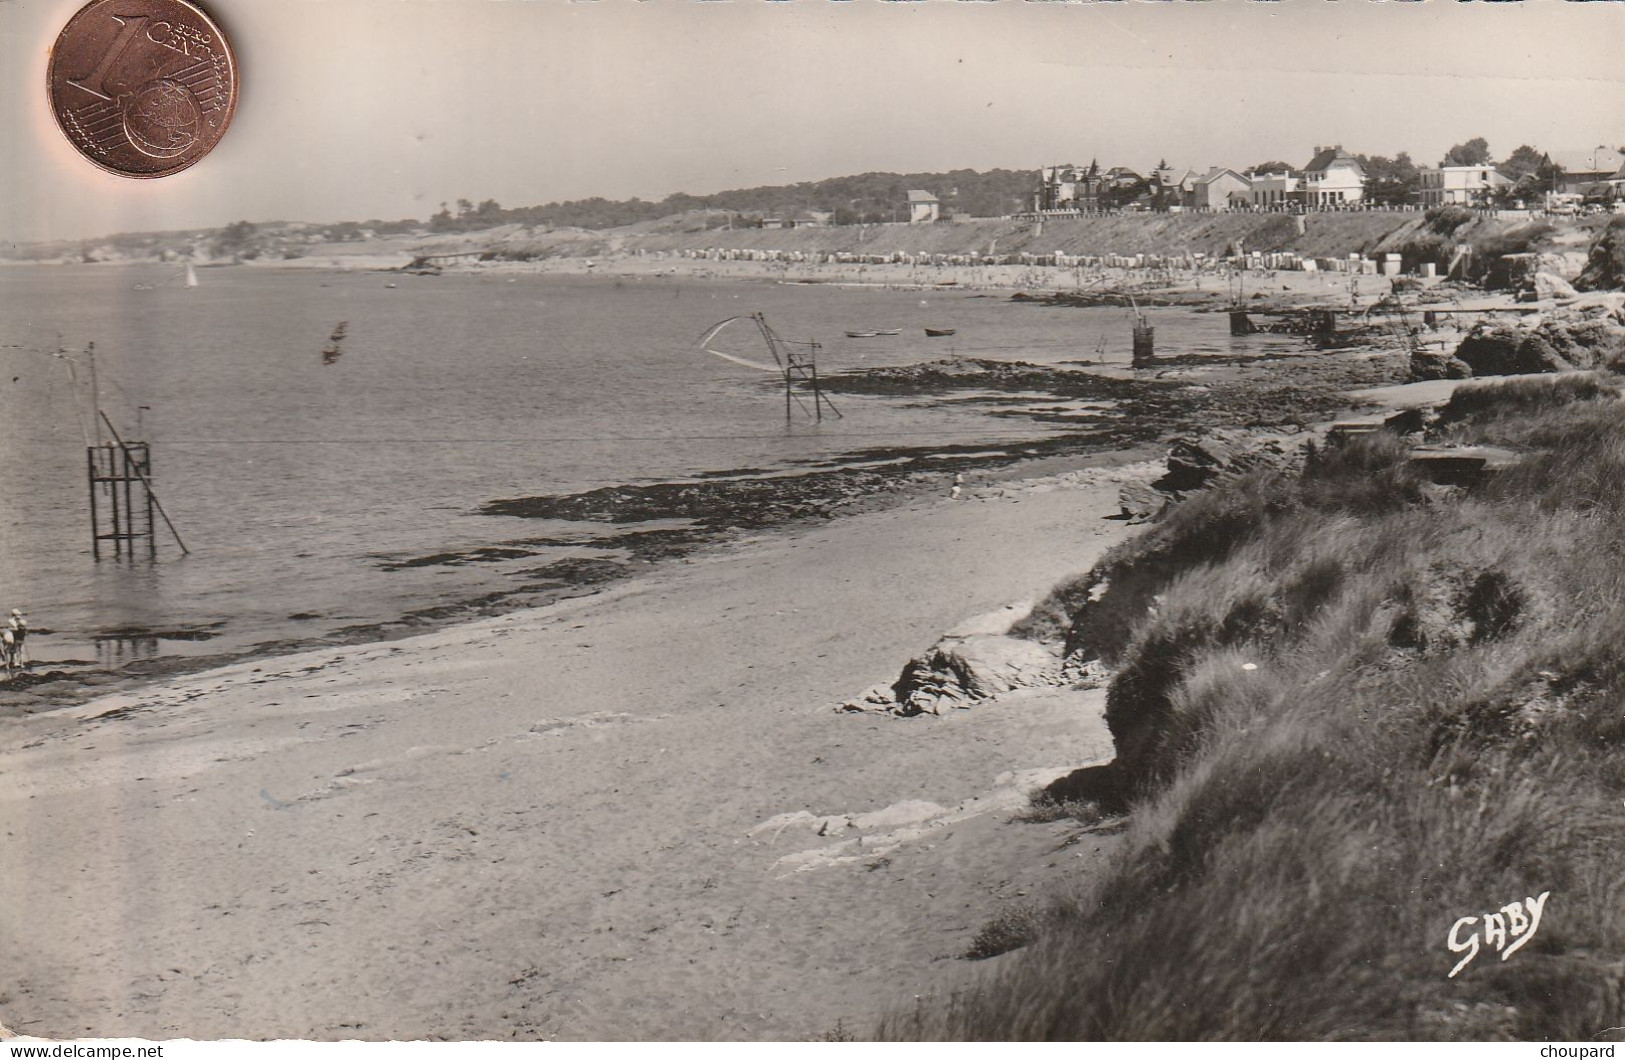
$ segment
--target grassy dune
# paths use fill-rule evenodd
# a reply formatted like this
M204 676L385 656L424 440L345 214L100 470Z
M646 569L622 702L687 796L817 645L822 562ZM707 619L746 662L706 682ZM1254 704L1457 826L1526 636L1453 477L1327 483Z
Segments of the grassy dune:
M1114 669L1107 710L1119 756L1114 776L1063 781L1055 796L1130 811L1127 842L1101 883L1053 908L1032 944L1008 957L983 989L920 1006L883 1027L886 1037L965 1039L1588 1039L1625 1024L1625 843L1625 409L1612 382L1582 375L1464 388L1441 416L1442 436L1519 450L1523 461L1488 485L1467 491L1423 484L1404 468L1405 447L1387 435L1310 456L1301 474L1251 473L1190 500L1147 534L1116 549L1090 575L1060 587L1026 626L1030 636L1064 638L1073 656L1097 656ZM1536 935L1505 962L1488 944L1455 978L1447 939L1454 923L1550 891Z

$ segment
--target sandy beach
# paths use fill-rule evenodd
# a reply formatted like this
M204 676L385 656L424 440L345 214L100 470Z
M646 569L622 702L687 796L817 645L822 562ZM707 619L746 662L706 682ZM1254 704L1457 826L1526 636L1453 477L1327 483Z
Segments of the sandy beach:
M1078 881L1113 842L1071 823L1012 823L1031 786L1112 754L1098 692L1032 689L938 717L836 713L835 705L882 681L961 620L1037 596L1129 532L1116 521L1116 471L1086 470L1000 483L741 542L590 596L403 640L246 662L10 722L0 732L0 816L5 836L0 1021L23 1035L322 1039L792 1039L869 1034L881 1012L948 989L983 966L956 959L991 917Z
M502 275L603 276L628 279L743 280L780 283L980 291L1078 292L1131 290L1180 304L1223 306L1233 297L1232 278L1228 265L1215 264L1195 269L1163 270L1111 267L1080 269L1017 265L935 265L787 262L691 258L668 254L612 253L598 257L560 256L528 260L462 260L445 268L447 272ZM1268 270L1249 274L1243 281L1244 294L1265 306L1347 302L1352 290L1367 303L1390 292L1390 276ZM386 250L361 244L331 248L304 258L263 260L246 264L250 268L393 271L407 266L415 257L408 249ZM1423 287L1435 287L1442 281L1430 278ZM412 277L414 282L433 282L431 277Z

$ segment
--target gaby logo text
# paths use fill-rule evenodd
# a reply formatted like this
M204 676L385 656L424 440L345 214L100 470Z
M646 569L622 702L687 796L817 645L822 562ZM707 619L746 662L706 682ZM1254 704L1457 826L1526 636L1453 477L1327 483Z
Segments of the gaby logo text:
M1550 891L1545 891L1538 896L1512 902L1497 911L1479 916L1466 916L1458 919L1452 926L1447 938L1447 946L1452 953L1465 954L1449 972L1449 977L1455 977L1478 956L1482 946L1499 952L1503 961L1525 945L1537 932Z

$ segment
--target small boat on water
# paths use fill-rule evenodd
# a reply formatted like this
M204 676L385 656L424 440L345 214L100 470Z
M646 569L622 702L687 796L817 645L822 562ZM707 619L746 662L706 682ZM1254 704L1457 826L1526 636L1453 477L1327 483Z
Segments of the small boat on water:
M184 273L181 277L176 278L188 288L194 288L200 286L196 270L192 262L186 262ZM134 285L134 289L140 291L150 291L177 281L170 280L160 284L139 283Z
M880 333L876 331L849 331L844 332L848 338L866 338L877 337Z
M927 337L942 337L951 336L955 334L956 329L941 329L925 328L924 330Z
M879 329L874 333L879 336L896 336L901 334L901 328L891 328L889 329Z

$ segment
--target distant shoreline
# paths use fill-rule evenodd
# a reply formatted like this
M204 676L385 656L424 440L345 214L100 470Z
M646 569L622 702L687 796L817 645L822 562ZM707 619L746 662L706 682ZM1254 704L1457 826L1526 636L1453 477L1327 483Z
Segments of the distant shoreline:
M922 291L1075 293L1127 291L1144 298L1196 308L1219 308L1231 302L1230 271L1215 266L1178 270L1155 270L1102 266L1088 270L1032 265L932 265L735 261L611 254L605 257L551 257L526 261L494 260L448 265L441 275L545 276L694 282L713 281ZM1367 304L1391 291L1389 276L1271 270L1242 277L1244 296L1253 308L1275 308L1322 302L1347 302L1351 292ZM290 259L258 259L243 263L205 262L200 268L237 268L300 271L371 272L400 277L397 283L432 281L435 274L405 273L415 254L319 254ZM8 264L43 267L144 268L178 264L139 260L123 262L72 263L14 262ZM1423 289L1436 287L1442 279L1418 281Z
M792 285L931 291L1055 293L1124 290L1190 307L1217 307L1230 302L1229 273L1214 266L1169 272L1106 266L1085 271L1069 268L1022 265L989 266L715 261L701 259L626 255L587 259L566 257L521 261L496 260L445 266L443 275L519 275L691 281L764 282ZM1361 299L1373 299L1389 292L1391 279L1376 275L1323 274L1286 270L1274 270L1242 282L1259 307L1347 299L1352 285ZM400 272L408 262L376 257L312 259L254 262L245 267Z

